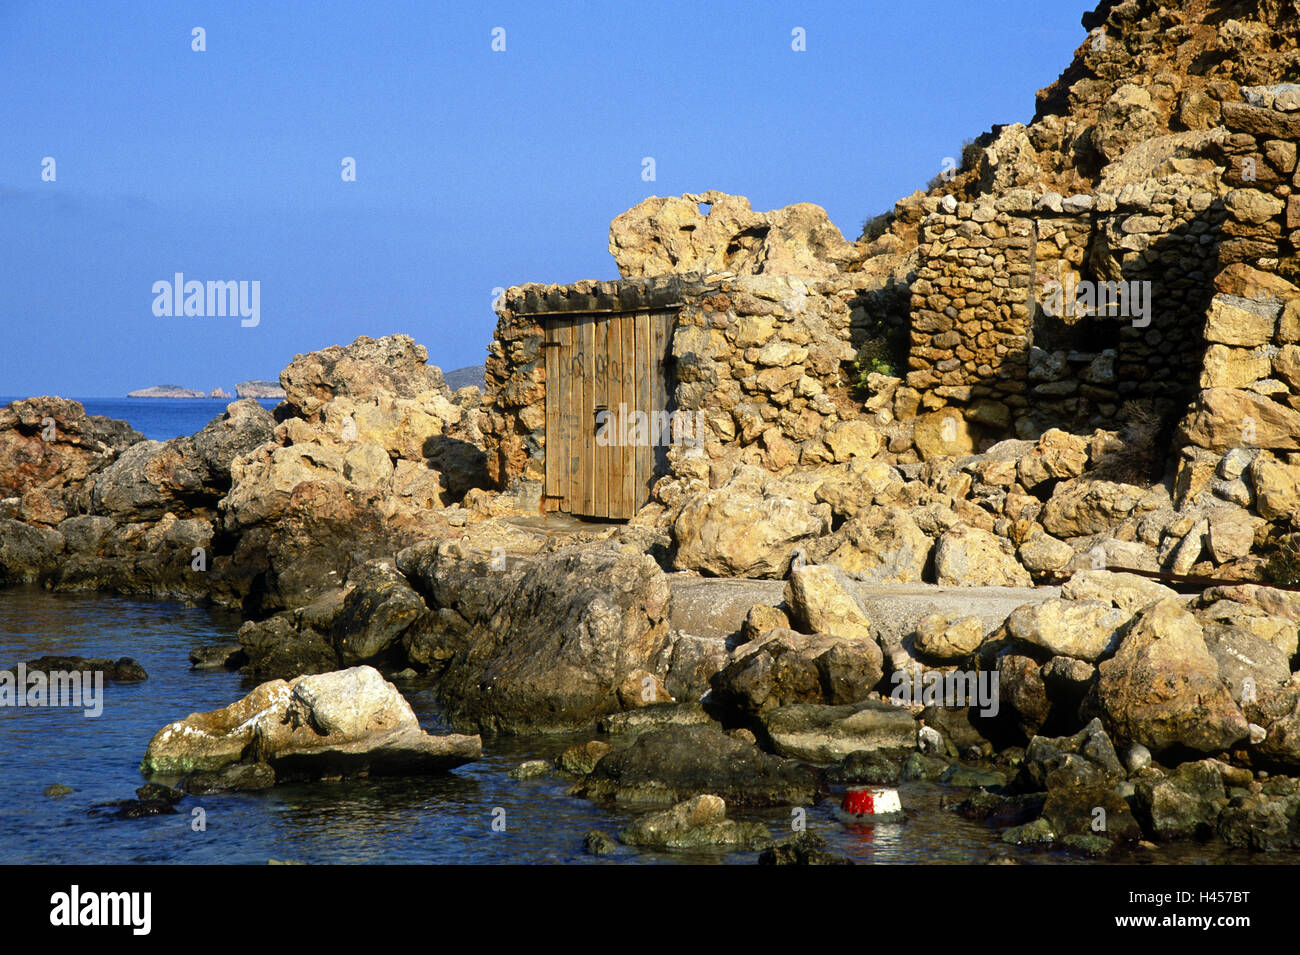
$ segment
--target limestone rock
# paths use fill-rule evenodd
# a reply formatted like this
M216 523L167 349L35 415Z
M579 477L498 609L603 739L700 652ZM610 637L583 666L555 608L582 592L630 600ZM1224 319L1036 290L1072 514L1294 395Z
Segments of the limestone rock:
M873 637L870 623L856 601L845 589L834 568L817 565L807 565L792 570L784 594L784 600L796 625L805 632L826 634L833 637L869 640Z
M1253 392L1224 388L1210 388L1200 392L1189 415L1181 424L1181 438L1200 447L1222 452L1246 445L1282 451L1300 450L1300 413Z
M398 334L377 339L361 336L348 346L332 346L309 354L297 355L280 375L287 402L304 418L310 418L332 399L343 396L359 399L380 395L412 398L424 392L435 391L451 397L439 368L427 365L427 350L408 336Z
M677 545L676 568L723 576L758 577L783 577L789 567L795 551L801 544L830 531L830 506L785 498L764 497L752 492L723 489L695 495L683 507L673 525L673 535Z
M976 651L984 641L985 627L980 618L971 616L957 618L953 615L937 613L927 615L918 622L915 637L915 648L921 654L941 660L957 660L967 657Z
M769 274L820 277L833 275L854 258L853 248L817 205L801 203L765 213L753 211L747 198L711 191L674 197L651 197L615 218L610 225L609 250L617 262L621 277L628 278L702 270L724 270L739 274Z
M838 762L856 751L902 755L916 750L917 722L905 709L884 702L868 700L857 704L841 706L824 706L800 704L780 707L765 712L760 716L777 755L819 763Z
M941 585L958 586L1032 586L1032 578L1016 559L1012 545L1007 541L981 529L959 523L939 537L934 551L936 580Z
M713 699L755 715L771 708L799 703L849 704L863 700L883 677L883 652L873 639L837 639L824 634L806 635L778 629L738 648L732 660L712 678Z
M1130 619L1131 614L1103 602L1054 599L1017 608L1007 619L1007 630L1012 638L1055 655L1062 655L1093 663L1114 650L1119 640L1119 629Z
M811 805L817 788L815 774L795 762L765 753L752 744L731 737L715 725L703 726L672 726L643 733L627 748L611 752L601 759L589 776L574 786L570 794L623 807L668 807L701 794L717 795L733 806Z
M245 760L250 753L254 761L269 763L279 780L339 775L413 775L444 771L479 757L481 746L478 736L431 736L423 732L407 701L371 667L358 668L262 684L240 701L220 710L196 714L162 728L150 742L141 769L148 776L176 776L199 770L212 772Z
M1200 626L1195 617L1175 599L1161 599L1142 610L1124 636L1114 657L1100 664L1097 698L1103 717L1116 736L1125 741L1140 742L1157 754L1176 746L1209 753L1224 750L1247 736L1247 722L1221 681L1218 665L1207 649Z
M726 818L726 802L716 795L705 794L696 796L669 809L648 814L636 820L619 834L620 841L629 845L660 849L689 849L713 846L733 846L743 850L753 851L767 846L772 840L762 823L740 823Z

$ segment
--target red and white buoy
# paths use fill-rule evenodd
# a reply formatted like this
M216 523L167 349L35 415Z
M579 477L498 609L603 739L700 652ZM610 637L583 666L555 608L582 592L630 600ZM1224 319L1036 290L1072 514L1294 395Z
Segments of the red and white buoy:
M891 788L870 788L860 787L849 789L844 795L838 815L844 821L851 824L896 822L903 820L904 815L897 791Z

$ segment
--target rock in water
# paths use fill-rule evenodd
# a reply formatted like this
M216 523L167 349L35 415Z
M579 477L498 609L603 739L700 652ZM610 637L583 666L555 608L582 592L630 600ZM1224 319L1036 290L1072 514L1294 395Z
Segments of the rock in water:
M765 827L759 823L742 823L726 819L726 802L716 795L702 794L675 805L671 808L641 817L620 833L619 840L629 845L653 848L678 849L725 846L754 850L769 844L771 839Z
M571 794L628 807L667 807L699 794L716 794L732 805L762 806L811 804L817 789L817 780L813 772L797 763L766 754L753 745L732 738L717 727L672 727L643 733L629 748L605 755L587 778L572 788Z
M150 743L140 770L147 776L178 776L198 771L215 772L236 763L265 762L280 780L329 776L385 775L419 775L442 772L478 758L482 750L479 736L431 736L423 731L405 698L372 667L363 667L264 683L241 700L221 710L193 715L162 728Z

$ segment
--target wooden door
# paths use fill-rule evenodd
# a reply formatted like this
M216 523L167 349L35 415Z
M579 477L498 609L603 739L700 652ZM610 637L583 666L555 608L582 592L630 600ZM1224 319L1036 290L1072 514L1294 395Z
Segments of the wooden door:
M551 316L545 319L546 414L545 495L552 507L580 516L609 519L629 519L649 499L654 480L666 471L667 449L661 433L648 426L674 410L669 370L673 311ZM638 429L636 414L643 416Z

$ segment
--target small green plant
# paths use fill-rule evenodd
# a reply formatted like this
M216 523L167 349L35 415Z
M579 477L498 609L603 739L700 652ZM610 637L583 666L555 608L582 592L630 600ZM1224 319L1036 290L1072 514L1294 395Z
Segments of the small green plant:
M1283 538L1278 541L1262 572L1265 581L1272 586L1293 587L1300 586L1300 546L1294 534Z
M869 395L868 377L874 372L891 377L895 376L895 368L887 338L882 337L867 340L859 350L853 365L855 375L853 383L854 390L861 396Z

